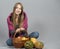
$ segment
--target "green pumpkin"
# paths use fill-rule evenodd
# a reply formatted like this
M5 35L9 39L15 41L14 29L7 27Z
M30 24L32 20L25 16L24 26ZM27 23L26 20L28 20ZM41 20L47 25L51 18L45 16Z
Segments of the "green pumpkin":
M24 45L25 49L32 49L33 47L33 42L31 41L26 41Z

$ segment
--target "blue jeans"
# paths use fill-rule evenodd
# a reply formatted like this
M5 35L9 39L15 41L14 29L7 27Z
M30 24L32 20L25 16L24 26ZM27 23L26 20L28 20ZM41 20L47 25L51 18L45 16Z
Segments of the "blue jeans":
M37 32L31 32L33 33L29 34L29 37L32 38L33 37L37 39L39 37L39 33ZM9 46L13 46L12 39L10 37L6 42L7 45Z

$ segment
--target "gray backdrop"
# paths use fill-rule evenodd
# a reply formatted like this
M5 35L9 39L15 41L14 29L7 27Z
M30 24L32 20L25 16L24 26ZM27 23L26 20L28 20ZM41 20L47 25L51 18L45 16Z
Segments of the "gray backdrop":
M24 8L24 10L27 14L28 18L28 26L29 24L28 28L28 32L30 33L34 31L38 31L40 36L39 36L38 40L39 40L43 42L44 42L45 47L43 48L46 49L60 49L60 37L59 39L60 35L60 0L1 0L0 3L0 48L1 48L5 47L3 48L6 49L4 48L8 49L8 47L5 42L8 38L8 30L7 21L6 21L8 16L12 11L13 7L16 2L21 2L23 4Z

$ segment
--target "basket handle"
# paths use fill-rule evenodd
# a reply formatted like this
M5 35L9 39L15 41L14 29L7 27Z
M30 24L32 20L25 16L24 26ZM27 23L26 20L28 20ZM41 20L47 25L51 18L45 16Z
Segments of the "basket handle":
M15 32L13 38L15 38L15 35L19 32Z
M14 36L12 37L15 38L15 36L17 33L21 33L23 31L28 35L27 30L21 30L20 32L15 32Z

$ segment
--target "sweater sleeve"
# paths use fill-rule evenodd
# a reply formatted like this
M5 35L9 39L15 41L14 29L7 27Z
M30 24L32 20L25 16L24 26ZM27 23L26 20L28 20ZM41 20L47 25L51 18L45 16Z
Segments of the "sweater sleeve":
M21 26L27 30L28 26L28 19L26 13L24 13L25 19L24 17L23 26Z
M7 19L8 29L10 30L14 30L13 23L11 22L9 16Z
M14 31L13 23L10 21L10 16L8 16L7 20L8 30L9 34L9 38L13 37L11 36L11 32Z

